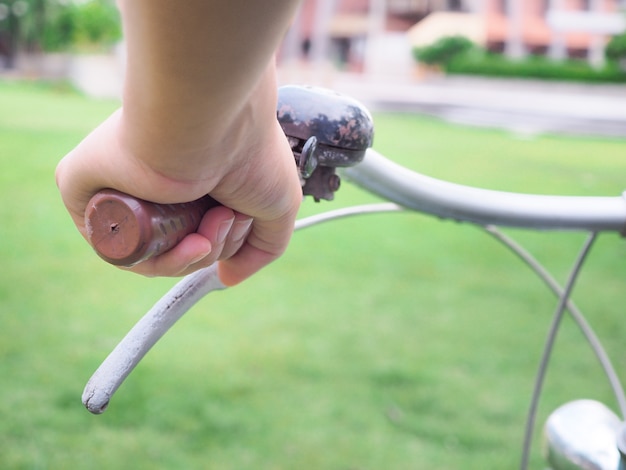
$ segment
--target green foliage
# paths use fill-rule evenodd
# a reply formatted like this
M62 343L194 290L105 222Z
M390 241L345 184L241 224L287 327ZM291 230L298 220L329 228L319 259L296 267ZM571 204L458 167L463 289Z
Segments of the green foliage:
M48 18L44 26L43 32L39 40L41 49L48 52L52 52L66 50L74 43L76 32L76 8L72 5L67 5L56 9L48 13Z
M447 64L446 72L453 74L464 74L501 77L510 77L589 82L603 82L622 83L626 82L626 74L618 68L615 64L609 63L600 69L593 68L586 61L577 60L554 61L542 56L531 56L521 59L511 59L499 54L484 52L459 56Z
M85 2L75 3L71 1L49 0L0 0L0 6L9 13L4 19L0 19L0 32L5 31L11 36L11 43L15 45L15 50L55 52L76 48L108 48L121 38L120 18L114 0L89 0Z
M626 33L619 35L613 36L607 44L605 50L605 55L608 60L615 61L626 60Z
M612 83L626 83L626 71L621 68L617 62L621 59L626 59L626 34L614 37L607 47L606 56L611 60L602 68L594 68L585 61L579 60L571 60L555 61L543 56L530 56L520 59L512 59L501 54L491 53L475 45L467 39L459 36L442 38L429 46L413 49L414 58L418 61L427 64L441 66L446 73L518 78L531 78L553 80Z
M57 22L65 10L70 9L72 5L52 0L0 0L0 7L5 13L0 20L0 31L5 33L5 37L11 45L12 53L22 50L30 52L57 50L66 46L71 42L71 32L68 32L65 24Z
M75 43L79 46L111 46L121 38L121 28L119 14L113 2L105 0L92 0L76 6L76 26Z
M462 36L450 36L439 39L431 45L414 49L413 52L416 59L421 62L430 65L446 65L457 56L462 55L473 49L475 45L468 39Z

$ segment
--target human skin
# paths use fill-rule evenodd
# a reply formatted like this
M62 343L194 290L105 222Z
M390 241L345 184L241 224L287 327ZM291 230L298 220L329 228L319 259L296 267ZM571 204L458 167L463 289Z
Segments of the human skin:
M226 285L237 284L279 257L288 246L302 194L292 152L276 119L277 88L273 56L299 3L293 0L270 0L259 2L240 0L121 0L119 4L127 49L127 65L122 106L92 132L58 164L56 178L62 198L77 228L86 239L84 212L90 198L101 189L112 188L139 198L159 203L187 202L208 194L222 204L206 213L196 233L188 235L173 250L127 269L147 276L181 276L219 261L218 273Z

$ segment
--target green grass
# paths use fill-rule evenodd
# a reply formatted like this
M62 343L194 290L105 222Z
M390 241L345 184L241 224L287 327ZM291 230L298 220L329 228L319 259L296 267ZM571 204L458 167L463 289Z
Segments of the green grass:
M80 395L88 377L132 325L174 281L142 278L109 267L95 256L70 224L54 185L53 170L58 159L116 107L116 103L90 100L67 91L30 84L0 82L0 235L0 467L10 469L144 469L476 469L515 468L519 459L524 421L537 364L555 300L517 260L477 228L420 215L400 214L367 216L312 228L295 235L286 256L240 287L208 296L157 345L118 391L105 415L92 416L81 406ZM626 141L545 136L523 141L503 132L464 128L410 115L377 115L376 149L423 173L463 183L524 192L617 195L625 188ZM626 245L617 235L602 235L574 294L621 371L625 370L623 305L626 270ZM598 365L572 322L565 320L540 407L539 424L552 409L569 400L586 396L615 405ZM571 233L534 233L517 230L507 232L521 238L562 280L585 236ZM345 183L334 204L306 202L302 214L374 199ZM543 468L538 445L534 446L532 468Z

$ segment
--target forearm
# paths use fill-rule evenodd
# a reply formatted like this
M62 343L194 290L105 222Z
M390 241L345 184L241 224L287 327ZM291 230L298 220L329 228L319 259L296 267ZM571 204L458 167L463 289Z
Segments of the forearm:
M268 0L253 2L242 0L187 0L180 2L169 0L120 0L128 51L128 62L124 98L124 138L137 157L152 168L168 176L181 179L206 177L214 167L228 162L217 160L244 152L244 146L254 147L256 139L262 139L263 122L275 117L275 93L272 73L268 66L298 4L298 0ZM233 133L234 128L246 133L246 140ZM260 94L250 100L250 93ZM154 148L153 141L162 144Z

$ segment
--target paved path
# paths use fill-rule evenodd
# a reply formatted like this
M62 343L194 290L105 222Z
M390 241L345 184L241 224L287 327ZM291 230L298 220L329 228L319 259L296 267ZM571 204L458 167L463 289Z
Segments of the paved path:
M407 78L399 80L365 78L361 75L342 74L335 71L321 73L301 68L288 82L321 84L359 99L373 110L411 111L434 115L453 122L482 126L504 128L517 133L530 135L547 132L626 138L626 85L598 85L509 79L490 79L477 77L441 76L413 82ZM72 62L71 77L76 86L88 94L99 97L121 97L122 73L117 57L80 57Z
M441 117L449 121L482 126L505 128L517 132L530 134L548 132L619 137L626 137L626 85L599 85L523 80L506 80L469 77L443 77L417 83L403 82L396 83L380 81L365 80L346 75L335 77L332 87L361 100L372 109L421 112Z

